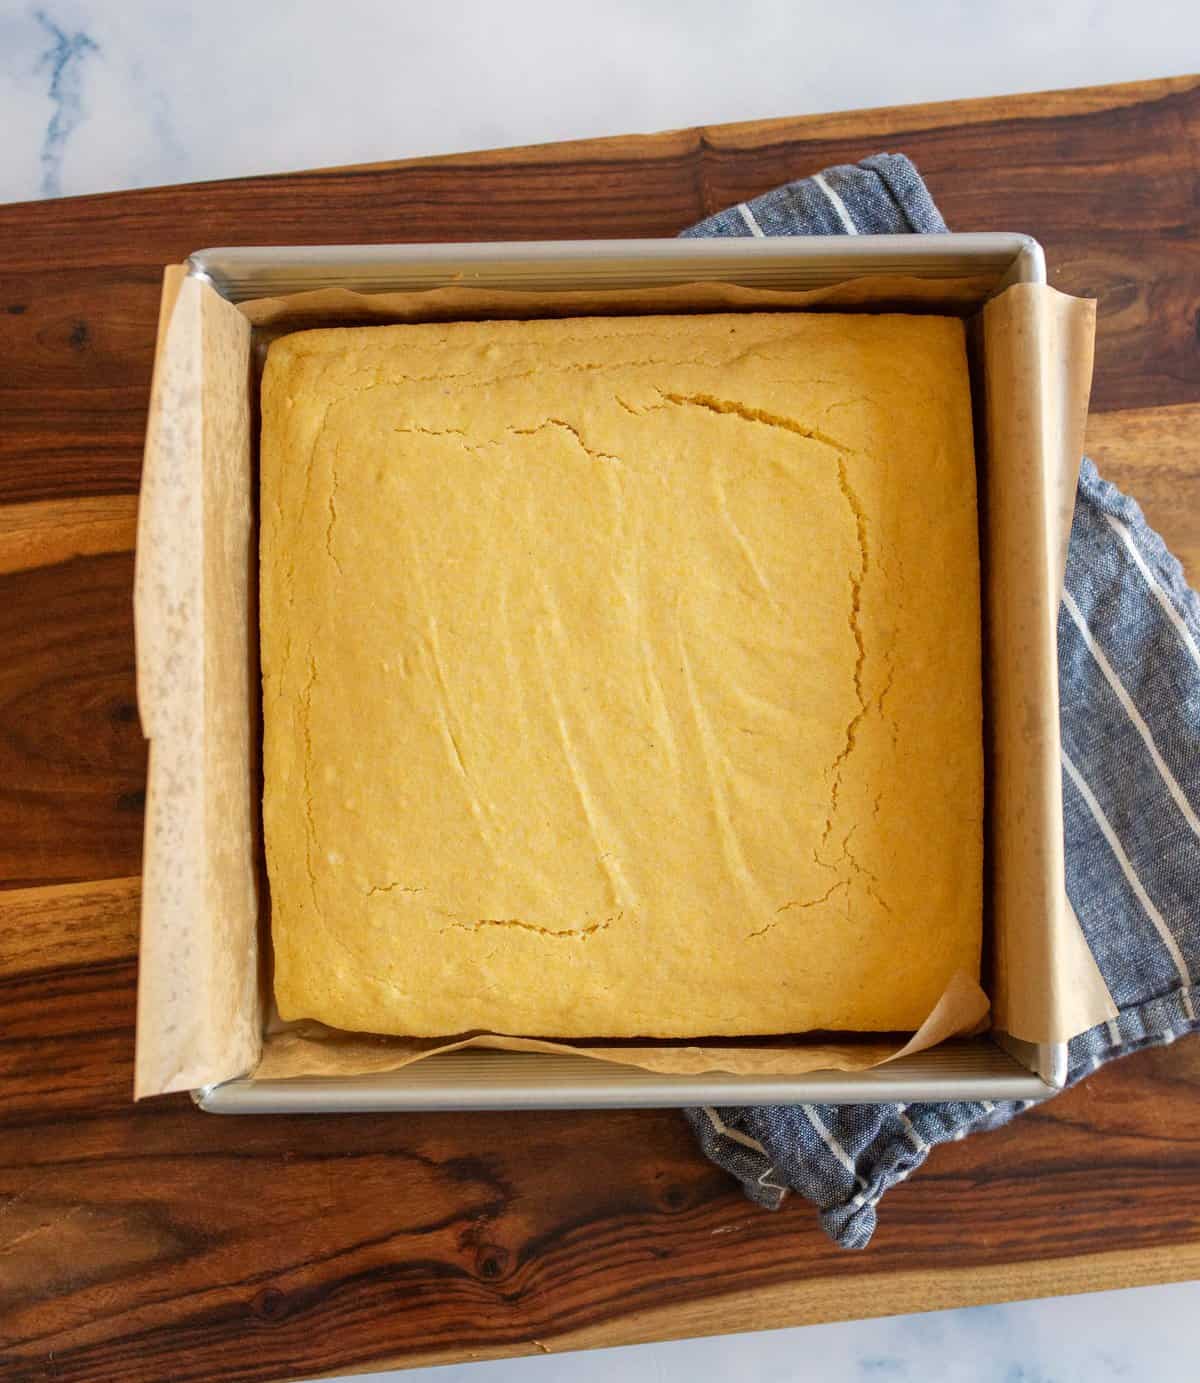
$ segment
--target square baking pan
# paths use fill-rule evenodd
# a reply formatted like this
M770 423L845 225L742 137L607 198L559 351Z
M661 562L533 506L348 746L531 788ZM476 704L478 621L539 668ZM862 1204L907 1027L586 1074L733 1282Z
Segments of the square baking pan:
M976 306L1014 284L1046 282L1041 246L1024 234L988 234L419 245L218 248L192 254L186 270L233 304L333 287L362 293L411 292L449 286L532 292L645 288L712 282L762 289L811 290L850 279L892 276L932 281L970 278L979 285ZM243 1076L193 1090L195 1102L209 1112L237 1113L715 1105L758 1103L1043 1099L1060 1089L1066 1074L1066 1044L1031 1044L995 1030L976 1039L960 1040L862 1072L812 1072L801 1076L668 1075L582 1057L472 1049L443 1053L387 1074L273 1080Z

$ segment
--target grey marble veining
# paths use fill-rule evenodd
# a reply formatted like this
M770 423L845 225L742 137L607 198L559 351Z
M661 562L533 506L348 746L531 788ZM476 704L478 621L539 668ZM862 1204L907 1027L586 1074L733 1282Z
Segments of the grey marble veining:
M13 200L703 123L1120 80L1200 68L1200 7L1191 0L1064 0L1057 3L863 0L849 6L798 0L610 0L602 5L569 5L557 0L404 0L203 0L0 0L0 200Z
M99 51L97 43L83 30L69 33L58 27L44 10L36 10L33 16L46 34L49 44L40 57L39 68L49 71L48 95L53 108L40 151L41 177L40 192L43 197L55 197L62 193L61 176L62 160L70 137L86 113L82 97L82 68L89 57Z

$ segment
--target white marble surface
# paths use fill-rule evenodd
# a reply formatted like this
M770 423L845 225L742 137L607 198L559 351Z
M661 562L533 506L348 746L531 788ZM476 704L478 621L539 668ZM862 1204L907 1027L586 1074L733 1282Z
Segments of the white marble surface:
M1200 1284L1191 1283L1034 1302L675 1342L669 1344L600 1350L557 1357L545 1356L360 1376L359 1383L542 1383L752 1383L1118 1383L1196 1383L1193 1311L1200 1303Z
M1052 5L1007 0L857 0L849 5L797 0L612 0L590 5L555 0L222 0L0 0L0 201L719 121L1166 75L1200 68L1200 7L1192 0L1060 0Z
M42 0L42 4L0 2L0 201L737 119L1130 79L1200 70L1200 6L1193 0L1063 0L1051 6L971 0L864 0L838 5L782 0L614 0L587 6L556 0L415 3L360 0ZM1183 1383L1197 1378L1191 1312L1200 1312L1200 1283L579 1355L420 1370L404 1377L434 1383L588 1383L618 1374L634 1383L686 1380L940 1380L944 1383L1102 1383L1122 1379Z

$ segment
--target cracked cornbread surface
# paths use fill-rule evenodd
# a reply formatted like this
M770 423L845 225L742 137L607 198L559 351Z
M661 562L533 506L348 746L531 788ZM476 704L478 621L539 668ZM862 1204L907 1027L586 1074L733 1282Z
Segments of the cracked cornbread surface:
M756 313L411 325L299 332L271 345L262 385L261 614L266 838L279 1011L348 1029L425 1036L479 1029L544 1036L665 1037L916 1028L956 969L979 974L982 786L979 571L971 416L962 323L935 317Z

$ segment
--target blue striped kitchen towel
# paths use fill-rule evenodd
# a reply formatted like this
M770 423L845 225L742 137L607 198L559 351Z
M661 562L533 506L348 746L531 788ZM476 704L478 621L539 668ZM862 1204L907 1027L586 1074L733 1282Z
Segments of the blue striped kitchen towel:
M1069 1084L1078 1081L1112 1058L1170 1042L1197 1027L1198 995L1191 979L1200 966L1200 602L1164 543L1147 525L1136 503L1105 482L1085 457L1080 475L1058 631L1067 889L1085 935L1119 1009L1118 1017L1077 1037L1069 1047ZM750 1198L773 1209L794 1189L815 1203L824 1230L844 1248L865 1248L875 1228L879 1198L918 1168L935 1145L1003 1125L1029 1105L987 1102L695 1109L686 1112L705 1154L740 1180ZM881 154L855 165L834 167L717 214L683 233L687 236L722 236L944 232L946 227L916 168L902 155Z

